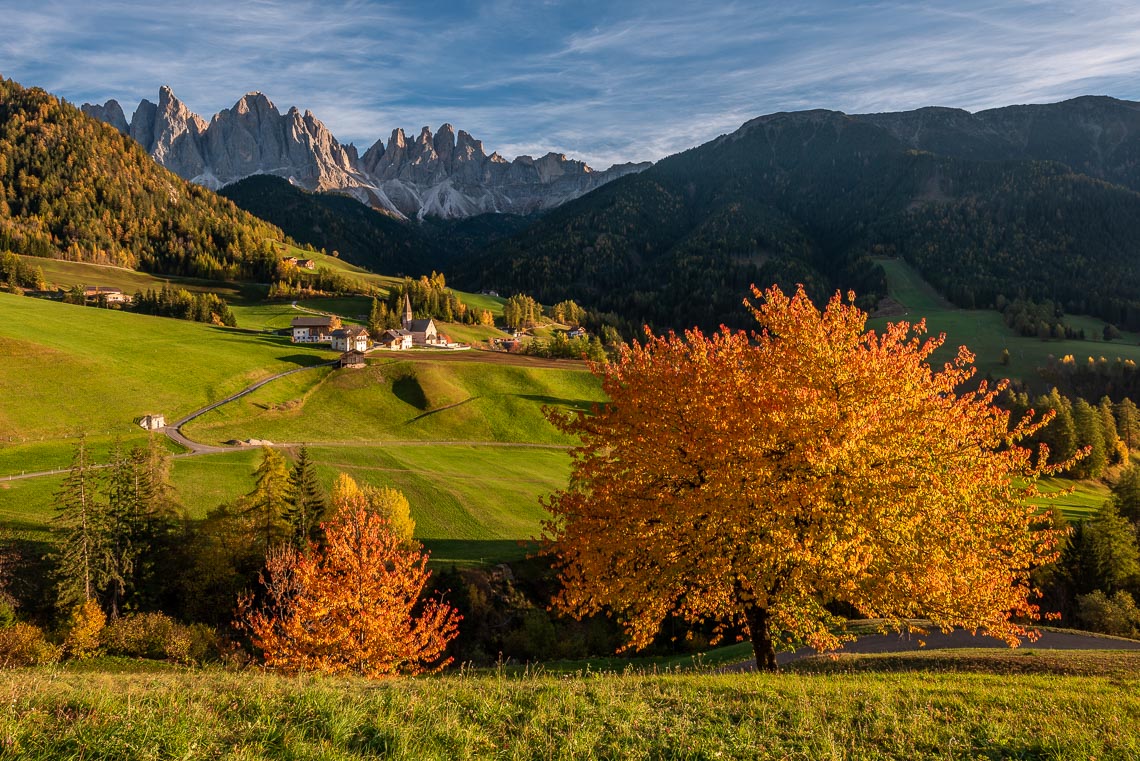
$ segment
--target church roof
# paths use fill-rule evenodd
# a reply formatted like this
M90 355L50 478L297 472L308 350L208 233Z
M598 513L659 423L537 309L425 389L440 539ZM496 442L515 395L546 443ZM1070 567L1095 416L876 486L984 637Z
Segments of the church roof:
M406 329L414 333L422 333L428 330L429 326L434 328L434 322L432 318L428 318L424 319L415 319L408 321Z

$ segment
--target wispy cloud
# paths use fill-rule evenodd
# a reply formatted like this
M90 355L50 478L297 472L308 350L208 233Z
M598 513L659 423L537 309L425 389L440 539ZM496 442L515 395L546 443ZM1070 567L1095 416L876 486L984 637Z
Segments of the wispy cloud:
M618 161L653 159L699 144L766 112L821 107L851 112L906 109L935 104L975 110L1018 102L1046 102L1088 93L1140 98L1140 5L1118 0L1089 0L1078 7L1054 0L935 2L722 2L559 0L462 0L447 4L303 0L245 2L206 0L186 4L65 0L5 0L0 27L0 72L27 85L38 85L76 102L119 99L129 115L141 97L155 98L160 84L169 84L192 109L208 117L251 90L263 90L280 107L310 108L340 139L365 148L400 125L409 131L450 121L507 156L556 150L601 166Z

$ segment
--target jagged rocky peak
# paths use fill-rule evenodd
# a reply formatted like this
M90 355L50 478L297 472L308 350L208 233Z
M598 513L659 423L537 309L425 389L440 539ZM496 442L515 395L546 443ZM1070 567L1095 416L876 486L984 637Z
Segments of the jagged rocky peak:
M481 141L445 122L435 133L426 125L411 140L402 128L393 129L386 143L379 139L360 156L353 145L342 145L311 111L291 107L283 115L263 92L250 92L206 122L177 99L170 87L161 87L157 104L142 99L128 123L113 100L104 106L84 105L85 112L110 123L139 142L157 161L183 177L215 189L259 172L275 174L309 190L344 192L373 206L404 217L460 217L489 212L527 213L561 204L619 176L645 168L649 164L621 166L600 173L560 153L549 153L541 158L520 157L510 162L496 152L488 155Z
M115 99L111 99L102 105L84 103L80 109L86 114L110 125L124 135L129 135L130 127L120 104Z

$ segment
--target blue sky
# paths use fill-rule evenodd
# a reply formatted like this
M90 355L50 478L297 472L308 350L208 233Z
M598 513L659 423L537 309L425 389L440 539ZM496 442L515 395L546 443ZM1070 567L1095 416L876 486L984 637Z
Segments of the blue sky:
M117 98L129 117L141 97L156 100L159 86L167 83L190 108L208 118L252 89L265 92L282 111L293 105L313 111L342 142L354 142L362 151L397 126L412 131L450 121L506 156L561 151L602 168L616 161L656 159L731 131L751 117L775 111L822 107L855 113L943 105L975 110L1014 103L1050 102L1086 93L1140 100L1140 4L1132 0L969 2L711 2L633 1L339 2L332 0L134 2L126 0L0 0L0 75L41 87L77 103Z

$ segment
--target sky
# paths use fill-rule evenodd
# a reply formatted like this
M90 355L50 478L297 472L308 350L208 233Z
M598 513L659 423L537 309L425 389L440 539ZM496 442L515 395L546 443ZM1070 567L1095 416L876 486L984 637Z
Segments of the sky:
M1140 100L1140 3L1133 0L942 2L717 2L710 0L589 0L374 2L362 0L193 0L0 0L0 74L27 86L39 86L76 104L118 99L129 118L142 97L155 101L163 84L206 119L252 90L262 91L284 112L291 106L312 110L340 140L364 150L399 126L409 133L450 122L508 158L557 151L602 168L616 162L654 160L731 132L752 117L783 110L825 108L858 113L940 105L976 110L1018 103L1051 102L1088 93Z

